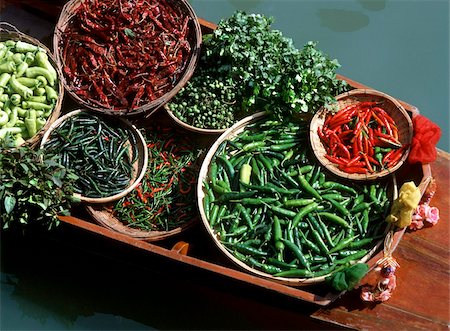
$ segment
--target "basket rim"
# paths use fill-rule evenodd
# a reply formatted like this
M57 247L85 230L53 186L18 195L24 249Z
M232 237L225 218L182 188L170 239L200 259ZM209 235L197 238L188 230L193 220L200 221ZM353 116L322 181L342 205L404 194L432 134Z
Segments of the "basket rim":
M197 184L197 205L202 223L215 245L226 257L236 265L252 274L272 280L282 284L293 286L302 286L316 284L325 281L326 277L334 273L318 277L305 278L293 277L276 277L272 275L253 268L238 259L227 250L220 242L217 237L217 233L214 232L209 223L204 209L203 202L205 195L205 188L203 184L204 180L208 178L208 172L211 160L221 143L226 139L231 138L244 130L246 126L250 121L259 119L265 116L266 112L262 111L248 116L237 122L223 133L213 144L210 148L202 163ZM384 240L382 237L367 254L362 258L352 263L363 263L369 260L378 251ZM393 185L396 186L395 175L393 174ZM385 231L387 232L389 225L387 225Z
M116 194L107 197L95 198L84 196L74 192L74 196L82 201L82 202L100 204L115 201L126 195L139 185L143 178L144 177L148 162L148 151L146 147L146 143L144 138L140 131L130 122L123 118L119 117L118 120L129 129L130 132L136 136L138 144L140 144L142 148L142 156L138 151L139 159L135 162L141 163L141 168L134 180L129 185L126 189ZM43 136L40 145L40 149L45 149L45 144L53 131L58 127L63 124L65 120L82 112L90 112L90 110L82 109L76 109L60 117L50 125L48 129ZM107 114L101 114L104 116L112 116Z
M39 47L44 50L57 73L58 99L52 111L50 116L46 120L46 122L42 128L32 137L26 140L21 146L29 146L33 148L37 146L45 133L49 128L51 124L57 120L61 113L62 105L65 93L65 89L61 78L62 75L56 62L54 55L50 49L39 40L22 32L13 25L11 25L15 30L13 31L5 29L0 27L0 42L8 39L15 40L24 40L33 44ZM0 22L1 24L6 22Z
M394 173L403 165L408 157L410 150L410 146L406 149L401 158L393 167L372 173L362 174L352 174L339 170L334 163L323 157L321 153L323 149L323 144L317 136L317 130L326 114L330 111L323 107L315 113L311 120L310 129L310 141L314 154L319 162L327 169L336 175L347 180L368 181L382 178ZM405 119L408 125L408 133L406 137L407 143L410 144L413 136L413 126L412 121L406 110L397 99L383 92L373 89L356 89L340 94L336 98L337 102L360 95L374 96L376 97L385 99L392 103Z
M221 134L225 132L228 128L224 129L211 129L199 128L188 124L179 119L170 109L166 104L164 108L167 113L172 119L174 121L180 126L192 132L203 134L212 134L210 135L217 134Z
M174 86L163 95L156 99L148 103L134 109L122 108L107 108L94 104L88 102L80 97L71 88L64 73L61 77L64 87L69 95L77 102L84 107L96 112L125 117L138 115L144 113L148 118L170 100L185 84L191 77L199 60L202 41L202 36L200 24L197 16L194 10L187 0L177 0L176 3L182 5L185 9L187 14L191 19L194 28L192 32L193 38L193 42L191 45L191 53L189 58L185 65L184 71ZM62 35L74 12L77 8L84 0L69 0L63 7L57 22L53 34L53 42L55 50L55 57L58 68L63 74L63 60L59 46Z
M105 208L101 208L101 204L94 205L88 203L85 207L88 212L94 219L99 224L111 230L127 235L131 237L149 242L164 240L179 234L190 228L197 223L197 219L195 218L169 231L147 231L135 228L128 227Z

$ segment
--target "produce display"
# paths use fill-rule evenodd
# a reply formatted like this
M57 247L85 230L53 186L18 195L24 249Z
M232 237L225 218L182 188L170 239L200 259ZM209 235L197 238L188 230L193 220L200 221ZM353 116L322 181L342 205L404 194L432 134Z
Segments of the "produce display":
M142 181L134 190L118 201L111 208L112 215L129 227L147 231L170 231L176 228L181 227L192 221L196 216L197 210L194 202L196 195L195 185L197 178L196 160L200 151L193 142L179 135L177 131L169 127L154 127L145 129L144 135L146 139L149 153L149 160L146 172Z
M44 153L43 150L34 150L27 146L0 152L0 217L2 229L17 228L28 226L44 226L50 229L56 227L60 222L57 215L69 215L73 204L78 200L74 197L73 185L77 178L74 172L61 166L58 161L57 156Z
M126 189L130 184L134 174L133 165L138 156L135 138L128 129L107 118L87 112L80 112L66 118L62 124L54 129L43 146L47 153L58 155L63 166L76 172L79 177L74 185L74 191L86 197L95 198L108 197L119 193Z
M408 145L400 143L397 125L390 115L382 108L382 104L366 101L344 107L334 114L328 113L325 119L323 126L318 128L317 132L326 150L325 157L332 162L341 170L348 173L362 173L360 174L373 173L382 170L391 168L397 164L402 157Z
M280 118L290 117L295 114L313 114L321 107L333 104L336 95L349 89L347 83L336 78L335 70L339 67L338 61L330 59L317 48L315 42L309 42L301 49L296 48L291 39L284 37L281 32L271 28L272 20L262 15L248 14L238 11L233 16L220 22L212 34L204 35L200 60L195 72L184 88L167 105L177 118L188 124L199 128L220 129L229 127L245 114L265 110Z
M5 40L0 42L0 140L5 147L16 147L24 143L26 139L32 138L46 123L55 107L59 96L57 72L49 60L47 53L43 48L21 40Z
M291 123L265 118L247 125L235 138L226 139L220 144L210 162L207 177L203 184L205 195L202 203L209 227L220 242L233 256L256 270L279 277L309 278L323 276L341 269L366 256L382 236L386 228L385 218L390 206L387 182L361 184L343 183L329 174L311 157L307 138L308 122Z
M161 0L149 2L145 1L124 2L108 0L109 1L81 1L62 32L59 47L65 78L70 90L88 103L106 108L132 110L155 100L172 89L181 77L192 51L190 41L191 17L181 11L179 5L175 5L173 1Z

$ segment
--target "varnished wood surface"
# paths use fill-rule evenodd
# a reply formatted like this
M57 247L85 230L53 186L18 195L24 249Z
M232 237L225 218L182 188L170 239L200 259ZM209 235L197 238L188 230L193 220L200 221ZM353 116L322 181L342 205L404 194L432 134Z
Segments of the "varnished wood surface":
M435 226L412 232L406 231L393 255L400 264L400 268L396 270L397 282L397 288L389 300L380 304L365 303L360 300L358 290L349 293L325 308L320 309L311 316L314 318L361 330L447 330L450 323L450 255L449 229L450 157L448 153L438 150L438 158L431 166L433 176L437 182L437 191L430 204L439 208L440 212L440 221Z

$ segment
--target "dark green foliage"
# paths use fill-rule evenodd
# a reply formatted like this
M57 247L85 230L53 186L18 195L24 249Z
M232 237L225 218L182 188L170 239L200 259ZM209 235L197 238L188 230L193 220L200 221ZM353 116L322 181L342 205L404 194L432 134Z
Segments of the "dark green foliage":
M219 117L208 123L209 116L201 123L208 127L220 128L216 124L222 117L228 119L222 124L228 126L229 118L240 115L264 110L272 113L279 118L285 118L300 113L314 114L320 107L332 104L336 95L349 89L347 83L337 79L335 71L339 66L338 61L330 59L317 48L315 42L309 42L301 49L297 49L290 38L284 37L280 31L271 28L272 19L259 14L247 14L238 10L233 16L220 22L218 27L212 34L204 36L201 59L192 79L182 92L175 97L169 107L186 120L186 113L194 113L191 109L197 107L201 112L205 106L211 112L209 105L214 100L220 102L220 106L215 105L212 110L219 109ZM207 87L208 82L214 86L219 82L226 82L226 98ZM211 102L204 98L205 86L211 93ZM199 111L194 118L199 116Z
M78 178L75 174L61 166L57 161L55 157L46 155L41 150L35 151L28 147L21 147L17 149L0 151L0 212L1 224L4 229L28 224L32 222L39 223L49 228L60 224L57 215L68 215L72 203L76 201L73 195L73 183Z

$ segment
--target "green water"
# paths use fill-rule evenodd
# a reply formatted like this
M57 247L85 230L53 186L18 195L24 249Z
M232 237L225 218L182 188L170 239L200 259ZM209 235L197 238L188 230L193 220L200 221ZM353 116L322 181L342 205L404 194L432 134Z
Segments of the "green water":
M209 288L180 275L167 276L159 270L154 272L149 264L143 269L127 263L126 256L121 263L109 258L107 251L103 257L56 243L35 241L29 237L18 242L2 239L1 308L0 330L141 330L164 329L257 329L281 326L295 327L297 315L295 309L283 307L283 302L263 303L264 298L248 299L225 285L219 289ZM445 0L437 1L337 0L333 1L257 0L190 0L199 17L215 22L230 15L237 9L274 17L274 27L280 30L299 47L310 40L318 41L319 48L341 63L339 73L403 100L417 107L421 113L440 125L443 133L438 148L449 151L449 2ZM7 7L1 13L2 19L15 23L24 30L32 31L37 37L45 37L53 26L41 18ZM285 320L274 323L280 315Z

